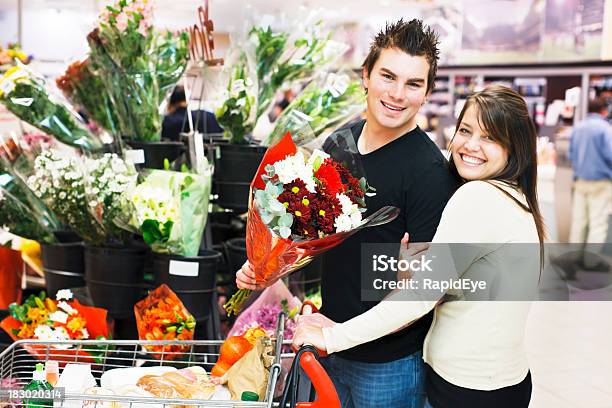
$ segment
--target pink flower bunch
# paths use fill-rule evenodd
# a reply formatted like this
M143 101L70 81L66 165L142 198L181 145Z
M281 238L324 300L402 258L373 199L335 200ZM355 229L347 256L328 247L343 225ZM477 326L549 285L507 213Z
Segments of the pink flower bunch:
M133 26L136 27L136 31L145 37L149 34L149 30L152 26L153 14L153 7L152 0L117 0L113 6L109 6L100 14L100 29L108 26L116 28L120 33L124 33L130 26L130 22L133 22Z

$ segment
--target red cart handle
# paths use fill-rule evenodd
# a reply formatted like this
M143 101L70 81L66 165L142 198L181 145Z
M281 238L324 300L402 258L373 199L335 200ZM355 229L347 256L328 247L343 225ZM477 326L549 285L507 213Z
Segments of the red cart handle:
M316 400L312 402L299 402L295 405L300 408L340 408L341 404L337 393L332 381L322 366L311 351L306 351L300 357L300 364L302 368L306 373L315 389L316 393Z

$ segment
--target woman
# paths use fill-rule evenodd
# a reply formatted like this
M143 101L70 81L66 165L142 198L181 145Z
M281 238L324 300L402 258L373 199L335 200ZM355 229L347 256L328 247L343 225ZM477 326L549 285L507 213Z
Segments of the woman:
M533 293L537 288L543 253L544 227L537 200L536 184L537 180L536 132L524 101L519 94L506 87L490 86L468 98L459 118L456 132L451 144L450 170L465 182L447 204L427 255L446 244L462 244L461 250L451 249L454 270L450 274L473 280L485 278L489 286L478 299L521 300L508 288L516 288L517 281ZM437 306L432 324L424 344L423 358L427 364L426 386L429 406L436 408L457 407L528 407L531 394L531 378L522 342L530 302L494 302L464 301L474 299L466 291L441 293L434 298L417 290L395 291L387 299L395 297L400 301L383 301L365 313L339 325L320 315L301 316L293 345L311 344L331 354L375 339L406 326ZM513 243L532 244L521 248L536 250L531 257ZM408 244L405 236L401 243Z

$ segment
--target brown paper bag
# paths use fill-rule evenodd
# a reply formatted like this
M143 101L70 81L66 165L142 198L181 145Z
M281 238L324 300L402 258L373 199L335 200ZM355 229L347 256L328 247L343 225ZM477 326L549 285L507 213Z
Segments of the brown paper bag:
M274 359L274 351L271 339L265 336L258 338L254 348L248 352L238 361L232 366L222 378L223 385L226 383L230 391L232 400L240 400L241 396L244 391L256 392L259 396L260 401L264 400L268 383L269 375L269 371Z

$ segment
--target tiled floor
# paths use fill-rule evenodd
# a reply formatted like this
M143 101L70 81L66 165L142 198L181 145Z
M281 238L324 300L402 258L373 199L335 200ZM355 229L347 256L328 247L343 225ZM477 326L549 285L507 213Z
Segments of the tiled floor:
M605 408L612 408L612 302L538 302L533 305L526 332L526 344L534 385L531 407L536 408Z

